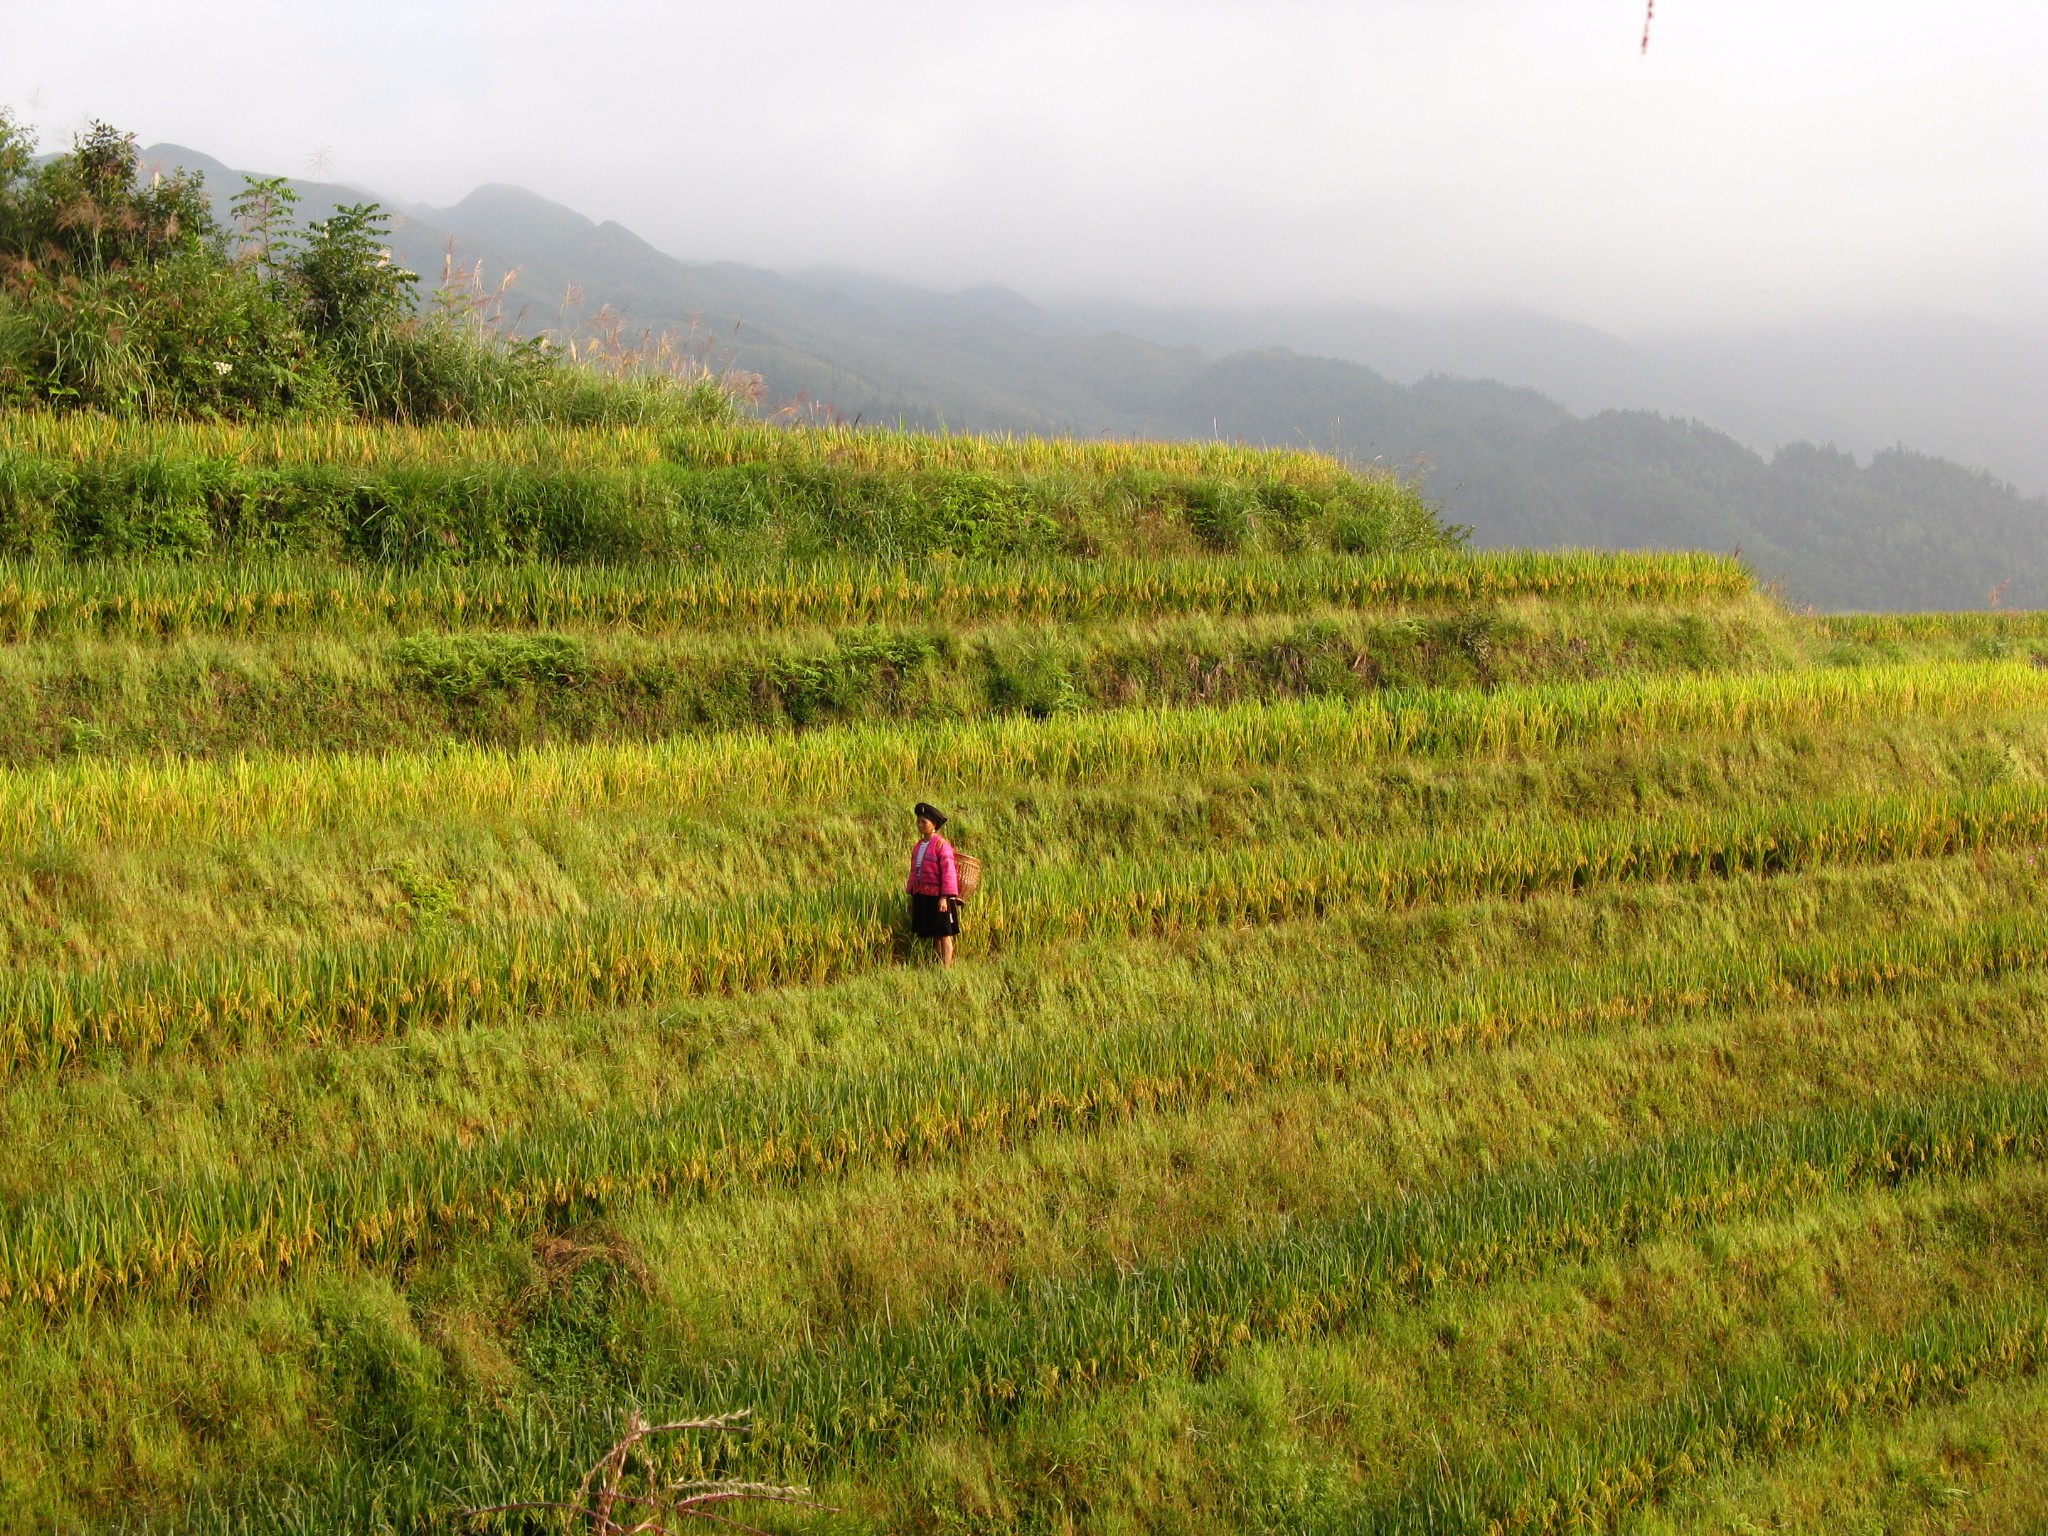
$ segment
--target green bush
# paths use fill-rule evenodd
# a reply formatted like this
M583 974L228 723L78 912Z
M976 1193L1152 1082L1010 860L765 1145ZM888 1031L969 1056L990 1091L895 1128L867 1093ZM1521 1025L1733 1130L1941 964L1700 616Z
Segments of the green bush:
M315 1306L316 1343L312 1359L323 1389L323 1410L355 1446L370 1454L389 1454L412 1440L440 1428L448 1410L447 1387L439 1356L419 1337L404 1300L383 1279L336 1280L325 1285Z
M394 644L388 653L398 679L448 702L472 702L490 692L526 683L571 686L590 672L584 645L574 638L556 635L484 634L409 637Z
M1247 548L1255 539L1254 509L1260 505L1256 498L1243 487L1225 483L1189 486L1185 491L1187 524L1205 548L1218 552L1238 552Z
M64 153L38 163L26 131L0 110L0 406L87 410L154 417L362 416L395 420L562 421L577 424L686 424L731 413L732 400L719 381L685 358L628 361L624 373L606 376L577 366L540 339L516 341L483 324L459 299L442 296L424 310L417 300L418 277L388 260L386 215L373 203L346 205L301 229L292 222L295 194L283 179L251 180L233 202L233 232L221 226L197 175L141 179L133 137L96 122Z

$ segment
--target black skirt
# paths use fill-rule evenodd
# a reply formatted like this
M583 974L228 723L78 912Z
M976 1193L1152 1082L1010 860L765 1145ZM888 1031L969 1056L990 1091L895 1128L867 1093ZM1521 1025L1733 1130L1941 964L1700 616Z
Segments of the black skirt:
M948 910L940 911L938 896L913 894L910 898L912 931L916 936L933 939L958 935L960 930L958 917L959 905L957 898L948 898Z

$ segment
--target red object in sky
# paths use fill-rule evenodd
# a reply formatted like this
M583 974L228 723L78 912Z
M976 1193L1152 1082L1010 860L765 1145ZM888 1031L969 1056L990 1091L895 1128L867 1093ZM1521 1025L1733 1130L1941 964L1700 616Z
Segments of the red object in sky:
M1651 24L1654 18L1654 10L1655 0L1647 0L1646 17L1641 42L1641 52L1646 55L1650 39Z

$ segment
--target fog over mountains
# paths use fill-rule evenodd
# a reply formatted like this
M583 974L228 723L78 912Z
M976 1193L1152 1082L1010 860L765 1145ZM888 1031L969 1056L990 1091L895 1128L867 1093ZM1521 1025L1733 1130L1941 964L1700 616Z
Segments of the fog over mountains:
M945 423L958 429L1231 437L1309 443L1426 472L1431 490L1480 543L1739 548L1797 599L1832 608L1974 607L2001 581L2010 603L2048 607L2048 337L1936 312L1889 312L1786 327L1633 341L1529 311L1500 308L1414 313L1357 305L1233 311L1156 308L1114 301L1039 303L998 287L947 294L848 271L777 273L733 263L688 263L666 255L615 222L601 224L513 186L484 186L449 208L395 203L394 256L434 283L450 248L493 284L515 268L514 307L529 330L582 314L607 303L649 328L699 327L723 361L764 376L771 402L810 401L851 419ZM242 176L198 152L162 144L144 152L144 164L198 169L223 202ZM309 218L365 193L298 182Z
M1275 345L1356 362L1404 384L1433 373L1489 378L1538 389L1576 413L1642 408L1705 421L1763 452L1802 439L1864 454L1902 444L1992 472L2034 495L2048 489L2048 335L2032 335L1965 316L1931 311L1879 311L1775 328L1729 330L1631 342L1590 327L1511 307L1417 314L1364 306L1210 314L1104 303L1070 308L1066 313L1083 324L1221 352Z

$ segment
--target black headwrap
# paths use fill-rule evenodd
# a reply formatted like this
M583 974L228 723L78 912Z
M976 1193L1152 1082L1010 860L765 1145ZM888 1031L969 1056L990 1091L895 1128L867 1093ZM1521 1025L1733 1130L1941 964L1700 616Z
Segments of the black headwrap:
M921 818L929 820L936 828L942 828L946 823L947 817L935 807L925 802L919 802L914 808L915 815Z

